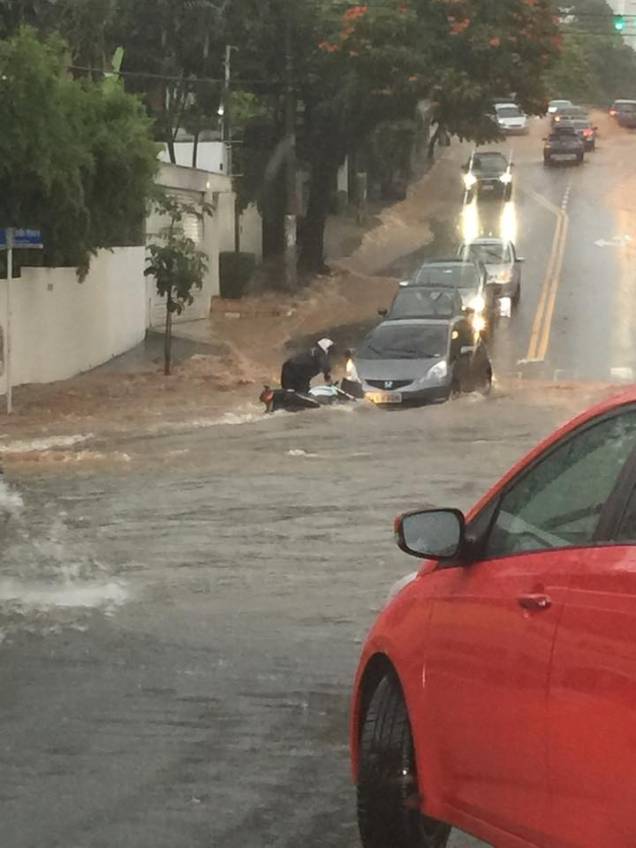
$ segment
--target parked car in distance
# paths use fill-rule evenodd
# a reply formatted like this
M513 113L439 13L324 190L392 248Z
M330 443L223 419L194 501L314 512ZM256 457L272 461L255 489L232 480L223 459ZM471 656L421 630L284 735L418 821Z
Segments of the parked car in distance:
M499 103L494 106L497 125L501 131L508 135L515 134L528 134L528 119L526 114L514 103Z
M492 368L485 345L467 318L387 320L370 332L355 353L354 364L366 398L377 405L391 406L445 401L459 393L477 391L489 393L492 381Z
M551 100L548 104L547 112L549 116L550 115L554 114L558 109L573 106L572 102L570 100L562 99Z
M618 99L613 101L612 105L610 106L609 113L610 116L616 118L623 107L627 106L636 105L636 100L622 99Z
M585 149L583 140L572 125L555 126L549 135L544 141L543 157L545 166L549 166L558 163L570 162L580 165L584 160Z
M521 263L525 260L517 255L515 247L511 242L496 237L484 237L460 245L458 252L458 258L468 259L481 263L485 267L487 275L487 287L493 292L496 299L510 298L513 306L518 305L521 297Z
M620 848L636 845L636 820L633 809L636 763L633 744L636 695L636 387L619 397L607 400L569 422L522 459L465 516L459 509L421 510L403 515L394 524L399 548L424 560L417 572L397 583L364 643L353 690L350 743L360 831L364 848L445 848L452 825L500 848ZM423 481L422 500L432 497Z

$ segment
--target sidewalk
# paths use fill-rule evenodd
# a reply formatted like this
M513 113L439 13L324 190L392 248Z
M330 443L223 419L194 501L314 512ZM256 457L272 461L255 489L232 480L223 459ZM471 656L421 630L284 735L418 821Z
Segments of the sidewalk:
M218 310L207 320L179 323L174 331L181 337L203 342L222 339L257 380L277 381L281 359L291 350L313 336L337 335L341 350L359 339L361 330L378 322L377 310L389 305L395 293L398 278L383 271L393 262L416 251L433 238L431 223L439 220L450 221L456 216L459 166L467 156L468 145L457 143L442 151L438 160L423 177L410 186L406 199L383 208L361 226L348 214L329 218L325 237L327 263L332 269L331 277L317 277L312 285L295 296L267 295L225 305L218 303Z
M320 278L294 296L271 293L234 302L214 312L209 319L175 324L175 364L172 376L164 377L161 336L153 335L147 344L89 373L59 383L18 387L14 392L15 414L9 418L0 413L0 447L10 439L84 433L105 437L122 433L143 432L196 419L208 420L240 406L258 414L260 407L257 400L262 383L277 384L282 360L294 349L326 334L336 337L341 353L378 321L377 309L390 305L399 278L382 275L382 270L401 257L413 253L431 239L431 221L451 220L457 209L458 165L466 156L466 145L456 144L442 152L442 156L425 176L411 186L406 199L385 208L362 228L346 217L331 218L326 239L333 274Z

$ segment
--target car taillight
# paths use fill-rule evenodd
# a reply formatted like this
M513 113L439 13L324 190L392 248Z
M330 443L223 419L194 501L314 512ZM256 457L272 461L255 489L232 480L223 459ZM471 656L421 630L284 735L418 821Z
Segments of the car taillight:
M609 113L610 115L611 116L615 116L617 113L615 109L610 109Z
M263 403L268 404L272 401L274 397L274 393L270 387L266 386L260 396L259 400Z

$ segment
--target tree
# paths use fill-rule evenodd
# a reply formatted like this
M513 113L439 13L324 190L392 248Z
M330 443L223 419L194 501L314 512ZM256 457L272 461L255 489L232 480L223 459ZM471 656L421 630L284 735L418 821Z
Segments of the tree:
M625 42L622 35L614 29L613 12L604 0L578 0L574 5L576 20L562 27L563 47L559 59L548 75L547 84L551 97L567 97L573 100L606 106L616 97L633 97L636 92L636 53Z
M161 195L155 201L155 210L168 221L159 234L159 241L149 245L145 275L155 279L158 294L166 299L166 314L164 348L164 374L169 375L171 371L172 328L173 316L181 314L185 308L193 303L192 289L202 289L205 274L207 270L207 255L196 248L195 242L185 234L184 224L188 217L201 217L206 214L212 214L212 208L206 203L198 207L192 204L180 202L175 198L168 195Z
M302 149L311 171L309 205L303 229L300 262L310 273L324 267L323 235L335 174L349 151L357 148L379 124L413 118L418 99L435 101L438 128L478 142L498 138L498 128L488 115L493 99L508 91L514 91L520 104L530 113L541 113L545 102L544 72L558 52L557 32L549 0L407 0L386 0L381 4L352 6L336 17L332 2L312 3L314 18L308 29L306 18L299 18L299 43L311 42L297 57L299 91L304 107L304 125L301 131Z
M56 36L40 41L33 30L21 29L14 37L0 43L0 123L4 129L0 135L0 226L28 226L42 229L45 246L44 259L47 264L77 266L83 274L87 269L91 254L104 247L140 243L147 202L153 190L157 150L150 133L150 123L140 103L117 86L72 80L67 73L68 55L64 43Z

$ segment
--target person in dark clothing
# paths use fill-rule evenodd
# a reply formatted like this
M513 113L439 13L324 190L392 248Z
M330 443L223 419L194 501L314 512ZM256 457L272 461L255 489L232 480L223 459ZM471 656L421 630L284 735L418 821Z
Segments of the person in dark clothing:
M331 381L331 370L329 354L334 345L333 341L327 338L322 338L312 348L286 360L282 366L281 377L281 385L283 389L304 393L308 393L312 378L322 372L326 383Z

